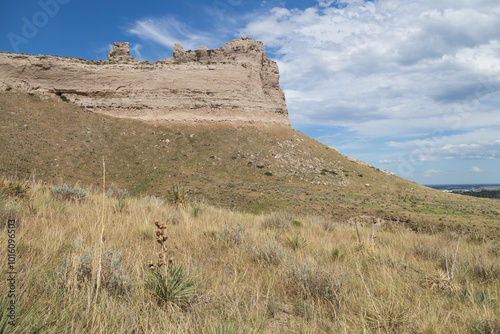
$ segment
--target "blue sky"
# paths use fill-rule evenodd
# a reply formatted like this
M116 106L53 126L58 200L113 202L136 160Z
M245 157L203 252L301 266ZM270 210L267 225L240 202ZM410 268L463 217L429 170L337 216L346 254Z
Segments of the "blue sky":
M142 60L154 61L172 56L173 43L179 42L187 49L195 49L201 45L216 49L235 37L247 36L263 41L267 55L279 63L281 77L280 82L286 96L292 127L328 145L336 147L341 153L369 162L373 166L392 171L405 178L423 184L500 183L500 2L496 0L384 0L252 1L248 0L172 1L146 0L141 1L75 0L4 1L0 6L0 51L70 56L88 59L105 59L113 42L126 41L131 43L132 55Z

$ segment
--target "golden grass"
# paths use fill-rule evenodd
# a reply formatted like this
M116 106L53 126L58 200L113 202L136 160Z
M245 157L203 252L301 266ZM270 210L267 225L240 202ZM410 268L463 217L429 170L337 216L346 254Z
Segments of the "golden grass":
M176 206L156 197L136 197L118 198L88 191L88 199L82 202L61 201L53 197L49 187L30 182L26 196L15 198L6 193L0 199L1 217L16 217L17 320L22 325L12 330L13 334L33 331L78 333L270 333L281 332L333 333L494 333L500 326L500 256L498 240L477 242L449 234L419 234L400 226L382 227L365 226L356 228L340 220L326 225L324 218L294 216L295 223L283 230L280 224L264 224L276 215L256 215L226 210L199 204ZM189 278L196 281L197 291L182 308L171 302L159 302L146 284L150 261L156 264L171 257ZM4 221L0 241L5 252L8 236ZM104 261L107 251L123 254L119 261L114 254ZM113 289L112 278L119 280L123 289ZM119 200L126 201L125 210L115 209ZM73 267L64 267L64 258L72 258ZM1 268L7 268L5 253L0 258ZM1 280L0 291L7 291L7 281ZM159 252L158 237L167 245ZM79 266L86 257L90 266ZM99 271L98 285L95 280L97 267ZM448 276L455 262L453 277ZM460 244L454 261L458 240ZM77 239L81 246L74 247ZM60 275L64 271L72 276Z

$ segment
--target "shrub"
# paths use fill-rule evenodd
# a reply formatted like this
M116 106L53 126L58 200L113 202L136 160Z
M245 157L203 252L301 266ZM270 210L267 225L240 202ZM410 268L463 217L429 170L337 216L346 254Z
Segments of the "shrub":
M310 304L301 299L297 299L294 303L293 307L293 311L295 315L299 316L306 319L306 320L310 320L313 318L314 312L314 311Z
M100 274L101 286L112 292L120 294L124 293L129 288L130 276L126 274L121 265L122 253L113 249L109 249L103 252L100 259L98 258L99 250L94 247L89 247L80 243L78 239L70 245L73 252L68 255L64 254L62 264L57 273L59 277L65 284L67 288L71 289L75 287L79 287L88 282L96 286L97 284L97 268L96 264L101 260L101 270Z
M321 225L325 231L330 232L334 231L336 227L336 224L330 221L323 221Z
M488 250L489 254L490 254L494 256L500 256L500 243L496 242L489 246Z
M205 210L206 206L204 204L200 203L196 203L195 205L191 207L191 213L195 218L201 215L201 213Z
M340 248L336 248L332 249L331 254L332 258L334 261L338 260L342 260L345 256L345 251L341 246Z
M291 228L292 222L294 220L292 215L289 214L284 212L274 212L276 213L272 213L266 217L262 224L262 227L268 229L278 229L287 230Z
M442 258L442 251L435 246L434 245L430 245L426 243L423 243L419 242L421 243L416 243L413 248L413 250L416 256L418 256L423 259L432 260L437 260Z
M12 86L11 88L10 86L6 88L5 91L9 91L12 90Z
M109 197L113 197L119 200L125 199L125 198L129 197L129 192L125 189L118 188L113 182L110 187L108 189L106 195Z
M115 213L116 212L125 212L127 210L128 204L127 200L125 199L119 199L114 206Z
M242 243L244 238L245 232L245 226L240 223L230 223L224 222L223 232L217 232L215 235L216 240L222 241L228 246L238 245Z
M106 195L111 198L116 198L117 200L116 205L115 203L114 208L115 212L124 212L126 211L128 206L128 202L127 200L129 196L129 192L125 189L118 188L113 182L110 187L108 189Z
M64 184L57 186L52 187L50 190L52 195L57 199L63 201L69 201L78 202L85 201L88 196L84 189L70 183L64 183Z
M500 278L500 263L497 261L493 261L485 257L480 254L474 254L472 257L464 259L464 265L466 268L465 270L475 277L481 280L495 280Z
M253 257L255 262L262 263L268 265L279 265L281 262L285 254L283 250L279 244L269 242L263 247L260 246L252 248L254 255Z
M302 297L303 299L310 298L326 301L334 305L338 306L344 285L347 277L346 274L339 274L333 270L327 270L317 265L313 265L305 263L299 265L292 263L288 267L283 274L283 279L284 283L292 294Z

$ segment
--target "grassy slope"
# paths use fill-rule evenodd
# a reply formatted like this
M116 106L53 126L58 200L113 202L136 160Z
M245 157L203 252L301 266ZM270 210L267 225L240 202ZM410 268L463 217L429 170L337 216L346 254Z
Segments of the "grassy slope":
M401 217L414 229L437 230L449 228L496 238L500 235L500 218L497 201L471 198L439 192L384 173L376 169L352 162L334 150L290 128L270 125L259 126L226 124L153 124L90 113L74 105L54 98L46 99L20 92L0 92L0 113L2 121L0 125L0 173L25 177L34 172L37 179L52 182L70 181L84 185L98 186L101 178L103 156L106 162L107 180L129 189L131 193L165 195L176 183L190 190L190 200L204 200L213 205L255 213L282 210L305 214L319 214L341 221L361 215Z
M254 333L497 333L500 329L500 243L471 237L459 238L456 233L445 232L432 235L415 233L408 229L391 225L356 228L311 216L294 216L300 223L290 225L285 216L277 220L278 224L266 224L270 216L240 213L203 205L176 207L154 197L125 199L125 205L119 205L116 198L90 193L86 202L62 202L51 195L50 187L29 182L29 189L23 198L8 196L15 188L0 180L0 212L16 218L16 258L17 328L11 329L0 316L0 332L20 333ZM176 264L184 267L189 277L197 283L197 292L186 300L189 305L182 310L174 304L158 302L145 283L148 276L147 262L157 258L158 246L155 240L155 219L166 223L168 257L173 256ZM99 261L98 248L110 251L115 262ZM7 245L6 217L2 216L0 244ZM101 268L101 289L95 290L97 268ZM0 307L6 311L8 300L4 292L0 298ZM7 256L1 255L0 266L7 269ZM8 291L6 279L0 281L0 291ZM177 224L168 223L170 218L176 218Z

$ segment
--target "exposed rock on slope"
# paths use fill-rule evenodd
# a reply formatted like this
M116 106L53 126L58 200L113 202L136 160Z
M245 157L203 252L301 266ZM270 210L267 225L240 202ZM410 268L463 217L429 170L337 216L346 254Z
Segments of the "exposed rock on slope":
M74 58L66 58L54 56L29 55L0 53L0 90L10 87L38 93L63 95L81 106L97 112L114 116L152 121L189 121L216 122L226 121L259 122L289 124L284 95L279 86L279 73L277 64L266 56L262 43L249 38L239 38L218 49L212 50L202 47L194 51L184 51L180 44L175 44L173 57L157 62L139 61L129 56L128 43L115 43L108 57L109 61L90 61Z

